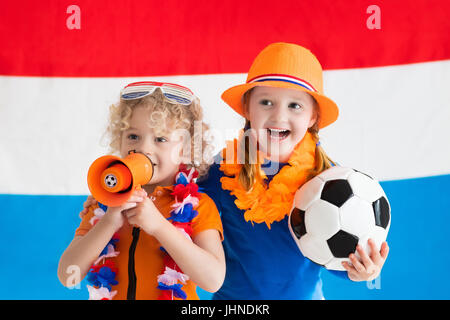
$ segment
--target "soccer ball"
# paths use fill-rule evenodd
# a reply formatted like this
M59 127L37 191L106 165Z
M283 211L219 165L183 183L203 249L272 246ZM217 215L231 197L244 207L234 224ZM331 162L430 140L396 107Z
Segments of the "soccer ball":
M105 178L105 183L108 188L112 188L116 186L117 184L117 180L116 176L112 174L108 174Z
M350 168L336 166L324 171L306 183L296 192L288 223L291 234L303 255L316 263L321 265L330 270L345 270L341 263L345 261L351 263L348 257L352 252L359 258L356 247L359 243L370 257L370 247L367 242L369 238L373 239L379 250L382 243L386 239L390 226L390 205L386 196L379 183L368 175Z

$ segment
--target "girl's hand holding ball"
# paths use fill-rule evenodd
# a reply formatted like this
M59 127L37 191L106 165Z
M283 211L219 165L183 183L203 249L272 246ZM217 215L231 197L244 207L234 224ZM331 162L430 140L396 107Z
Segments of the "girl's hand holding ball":
M357 245L356 249L360 257L359 260L355 254L350 254L349 257L351 264L347 262L342 262L342 264L347 271L349 278L353 281L369 281L373 280L378 277L385 262L389 252L389 248L387 242L383 242L380 251L378 251L375 242L371 239L369 239L368 242L370 246L371 252L370 258L360 245Z

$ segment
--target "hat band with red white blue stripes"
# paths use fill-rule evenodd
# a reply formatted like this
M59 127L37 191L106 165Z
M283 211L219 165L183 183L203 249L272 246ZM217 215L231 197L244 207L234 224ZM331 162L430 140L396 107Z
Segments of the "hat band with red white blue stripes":
M265 74L253 78L248 81L247 83L259 82L270 81L281 81L295 84L305 88L308 90L312 91L317 92L317 91L311 84L304 80L299 78L284 74Z

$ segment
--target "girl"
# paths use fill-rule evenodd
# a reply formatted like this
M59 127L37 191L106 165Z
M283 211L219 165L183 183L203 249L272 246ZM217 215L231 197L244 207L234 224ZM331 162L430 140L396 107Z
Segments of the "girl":
M123 89L119 103L110 107L110 122L108 131L112 139L110 147L124 157L132 150L148 155L154 166L154 173L150 183L135 191L131 198L120 207L106 207L99 203L94 203L88 207L73 240L61 257L58 269L58 276L62 284L68 286L70 271L75 265L82 276L88 275L90 299L197 299L196 284L205 290L212 292L217 291L223 283L225 272L224 252L221 245L222 227L219 214L213 201L205 194L199 193L195 182L197 177L207 172L208 166L202 162L188 168L180 162L193 163L190 151L192 146L204 149L209 145L194 146L194 124L200 122L204 129L208 127L202 121L202 111L198 100L188 88L169 83L141 82L131 84ZM187 144L182 141L186 134L176 134L180 132L188 134ZM72 281L71 286L77 284Z
M334 122L338 116L338 109L335 103L323 94L322 71L320 63L310 51L298 45L285 43L274 43L265 48L255 59L249 71L246 83L232 87L223 93L222 98L227 104L246 119L245 132L218 155L214 165L210 168L208 178L199 184L215 202L221 214L225 237L224 244L227 268L224 284L218 292L214 294L213 299L323 299L321 273L322 268L304 257L292 239L288 227L288 217L296 191L308 180L334 164L320 146L318 131ZM354 254L350 255L351 265L343 263L347 272L332 272L355 281L371 280L378 276L388 254L388 247L386 242L377 250L373 241L369 241L372 251L370 258L358 245L359 260Z

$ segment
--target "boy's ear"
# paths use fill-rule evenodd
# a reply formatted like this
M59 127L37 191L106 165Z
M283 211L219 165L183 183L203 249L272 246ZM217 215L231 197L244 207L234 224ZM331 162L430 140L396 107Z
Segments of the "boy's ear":
M188 164L189 164L192 162L191 155L193 151L191 147L190 153L189 150L190 146L185 146L185 144L183 144L184 145L180 148L179 157L180 161L181 159L181 163Z

